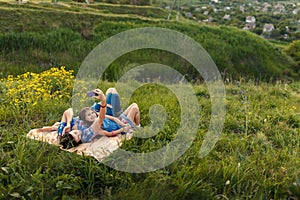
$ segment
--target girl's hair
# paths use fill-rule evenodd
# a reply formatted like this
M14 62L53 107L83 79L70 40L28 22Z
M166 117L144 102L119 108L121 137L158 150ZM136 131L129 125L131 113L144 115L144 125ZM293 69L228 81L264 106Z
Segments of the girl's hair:
M62 137L60 141L60 143L63 147L64 149L68 149L74 147L75 147L80 144L82 143L81 140L77 143L74 139L73 136L69 133L65 133Z
M88 111L92 111L96 113L97 114L95 110L94 110L90 107L86 107L82 109L81 110L79 113L79 119L83 121L84 126L89 127L94 123L92 122L90 122L85 119L86 113Z

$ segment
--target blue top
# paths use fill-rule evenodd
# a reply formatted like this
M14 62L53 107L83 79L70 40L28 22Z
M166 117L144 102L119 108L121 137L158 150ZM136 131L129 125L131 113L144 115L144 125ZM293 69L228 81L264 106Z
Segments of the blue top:
M79 120L77 125L77 129L81 131L82 133L81 141L84 143L91 142L91 141L97 134L92 131L92 127L90 127L86 128L81 120ZM101 128L109 132L115 131L121 128L121 126L114 121L107 118L104 118Z
M117 130L121 128L121 126L117 123L114 121L107 118L104 118L102 125L101 129L102 127L102 129L107 131L109 132Z

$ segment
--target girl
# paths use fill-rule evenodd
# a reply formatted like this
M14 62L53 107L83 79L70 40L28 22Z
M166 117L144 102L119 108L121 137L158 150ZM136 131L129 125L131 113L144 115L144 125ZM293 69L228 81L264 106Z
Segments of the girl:
M77 123L80 118L83 119L85 114L85 113L84 109L80 117L74 117L73 119L73 112L72 108L68 108L63 114L62 118L60 122L56 122L54 125L50 126L46 126L37 130L38 132L42 132L57 131L58 133L57 139L60 140L64 134L73 130L73 126ZM108 88L106 92L106 103L107 101L106 115L115 116L119 116L122 112L122 111L119 94L115 88ZM100 110L100 103L95 103L91 108L97 112L101 111ZM92 123L90 122L88 118L83 122L85 127L89 127Z
M97 117L97 113L89 107L82 109L79 115L80 120L75 123L72 129L81 130L75 135L71 133L73 140L77 143L81 141L85 143L87 142L91 142L94 138L105 135L106 136L115 136L121 133L126 133L132 128L139 126L140 122L140 116L139 109L136 103L131 104L118 118L106 115L106 109L107 105L106 102L106 98L102 91L98 89L92 91L98 94L94 98L101 100L100 105L99 115ZM60 143L66 143L65 139ZM64 137L70 138L69 135Z

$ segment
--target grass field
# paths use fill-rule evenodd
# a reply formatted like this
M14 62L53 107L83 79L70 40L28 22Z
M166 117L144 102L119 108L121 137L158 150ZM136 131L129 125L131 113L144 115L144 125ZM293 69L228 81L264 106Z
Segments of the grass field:
M169 12L158 7L144 6L122 5L99 3L87 5L80 3L63 3L65 5L48 3L28 3L24 4L0 2L0 43L1 47L0 56L0 77L5 77L10 74L17 75L28 71L35 72L40 72L54 66L66 65L71 69L78 70L81 63L91 50L105 40L117 34L130 29L146 27L157 27L170 29L184 34L192 38L201 45L210 55L220 70L224 74L224 78L237 79L241 76L245 78L264 80L276 79L295 80L299 79L299 71L295 61L282 50L289 46L283 43L273 43L247 31L243 31L233 27L225 26L210 26L200 23L192 22L187 19L183 19L178 22L174 20L166 21ZM118 80L118 67L127 68L133 65L139 65L151 62L157 62L186 70L182 74L189 74L189 79L199 79L188 63L176 58L168 52L144 50L131 52L117 59L112 65L113 76L110 81Z
M299 74L295 61L284 53L287 44L267 41L253 34L232 27L203 25L186 21L166 21L168 12L156 7L146 6L113 5L104 3L97 3L88 5L67 1L60 1L56 4L46 1L32 1L26 4L0 0L0 122L0 199L122 199L171 199L263 199L300 199L300 87ZM88 53L97 45L106 39L125 30L151 26L173 29L187 35L201 44L208 52L222 73L226 94L226 110L225 121L222 133L213 149L204 158L200 157L199 151L210 125L213 96L188 63L167 52L147 50L130 52L115 60L99 82L98 87L103 90L116 85L119 77L133 67L148 63L159 63L174 67L194 81L190 84L200 110L195 114L200 118L195 137L191 145L186 152L172 163L160 169L147 173L128 173L111 168L93 158L66 152L53 145L28 139L26 135L31 129L53 124L61 119L63 111L72 106L73 88L77 70ZM123 150L139 153L150 153L171 143L177 135L182 121L180 102L172 91L149 78L146 85L137 89L129 99L120 98L124 107L126 101L138 103L141 111L141 124L145 133L150 132L148 128L153 119L151 111L153 105L159 105L165 109L166 113L164 126L160 128L157 134L149 138L134 138L121 146ZM168 159L162 159L157 162L163 163ZM194 0L184 1L192 4ZM138 84L133 81L127 84Z
M74 78L73 72L63 69L53 69L37 74L28 73L14 77L10 76L0 81L1 94L0 125L1 132L0 143L0 199L10 199L14 198L29 199L298 199L300 195L300 133L299 129L300 121L300 86L299 82L291 83L277 82L273 84L248 82L242 81L225 83L226 97L226 117L222 135L211 152L204 158L199 158L199 150L209 125L211 105L210 95L205 84L194 84L193 88L200 107L200 121L196 137L191 146L183 155L173 163L159 170L149 173L133 174L115 170L106 166L92 158L61 151L58 147L26 138L25 136L30 129L47 125L59 120L63 110L71 106L70 100ZM167 119L164 126L157 135L147 139L135 138L127 142L122 146L123 150L138 152L149 152L158 149L172 141L174 137L181 120L179 116L180 111L176 97L165 88L153 83L149 83L136 91L129 101L138 103L141 109L141 123L145 128L150 122L149 109L152 105L157 104L163 105L167 113ZM117 83L100 81L99 86L103 91Z

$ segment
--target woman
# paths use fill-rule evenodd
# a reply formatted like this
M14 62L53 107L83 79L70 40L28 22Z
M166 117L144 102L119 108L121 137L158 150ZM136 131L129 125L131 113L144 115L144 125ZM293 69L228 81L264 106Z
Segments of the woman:
M118 118L110 116L111 115L106 115L106 110L107 106L106 102L106 98L102 91L98 89L92 91L98 95L93 97L101 101L99 105L100 105L99 115L97 117L97 113L89 107L82 109L79 115L80 120L75 123L72 129L80 130L80 132L76 132L76 134L72 134L73 140L77 143L81 141L85 143L90 142L95 138L101 136L115 136L123 132L125 133L129 131L131 127L134 128L140 126L140 115L138 105L135 103L131 104ZM65 138L70 138L69 134L62 139L61 143L65 143Z
M74 109L70 108L64 112L62 117L61 122L57 122L53 125L52 126L48 126L38 129L39 132L43 132L56 131L57 129L58 135L57 137L59 141L60 140L62 136L66 133L71 131L76 122L81 118L79 117L73 117L73 110ZM122 111L119 94L115 88L109 88L106 92L106 100L107 106L106 111L106 115L111 116L119 116L123 112ZM97 112L101 111L100 110L100 103L95 103L91 108ZM87 121L90 120L87 118L84 123L85 127L89 127L92 123ZM82 120L84 117L84 113L80 115Z

